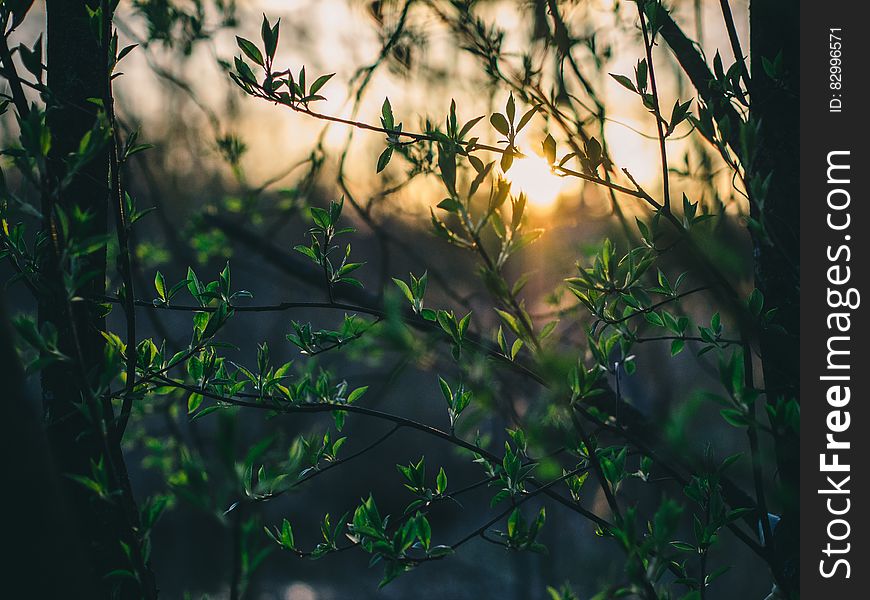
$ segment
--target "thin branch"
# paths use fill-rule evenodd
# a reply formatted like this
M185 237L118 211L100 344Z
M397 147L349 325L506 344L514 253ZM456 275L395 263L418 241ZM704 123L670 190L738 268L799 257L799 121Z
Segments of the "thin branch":
M720 0L720 4L733 54L739 66L740 74L743 79L747 89L750 90L750 79L744 58L730 5L728 0Z
M658 454L647 442L636 434L624 424L618 427L604 421L593 415L584 405L575 403L572 407L589 421L627 441L653 460L665 473L682 487L688 484L688 479L671 466L671 462ZM754 506L746 494L729 480L722 478L723 487L727 487L726 492L726 502L731 506ZM768 558L761 546L733 523L729 523L727 527L748 547L756 554L767 562ZM629 406L625 406L624 412L628 412Z
M280 413L304 413L313 414L326 412L341 411L363 415L391 422L435 437L467 450L492 462L500 463L501 459L492 453L453 434L405 417L353 404L344 404L331 402L294 404L280 401L277 397L239 393L236 397L227 397L199 387L186 384L159 374L156 378L164 384L198 394L229 405L273 411ZM605 528L609 527L609 523L571 500L546 488L545 493L552 499L594 522L601 527ZM529 484L538 490L546 485L530 477ZM240 398L260 398L259 402L245 400Z
M22 83L23 80L19 78L15 65L13 61L6 36L0 33L0 60L4 68L4 75L9 83L13 101L21 119L24 120L29 116L29 108L26 97L23 90Z
M757 516L760 522L763 546L769 554L769 560L776 561L775 549L772 545L773 538L768 513L762 468L759 452L758 434L755 425L756 417L757 400L753 399L751 407L752 413L752 420L747 429L747 434L749 442L753 476L758 512ZM744 384L748 390L754 388L754 374L751 349L748 342L744 340L744 346L742 354L744 370Z
M574 411L571 414L572 421L586 449L587 459L593 470L613 514L621 521L622 515L621 511L613 491L604 473L597 455L596 449L593 445L582 424Z
M609 325L614 325L622 323L634 317L651 312L662 306L679 300L685 297L698 292L708 290L709 288L705 286L700 286L680 294L676 295L654 304L646 308L617 319L599 319Z
M0 231L0 240L8 252L7 257L14 270L18 273L22 281L36 300L39 300L39 291L35 283L30 276L22 266L19 261L20 258L15 248L10 242L4 232Z
M697 336L677 336L665 335L663 336L641 337L633 338L632 341L638 343L642 343L660 341L673 341L677 340L697 342L714 343ZM725 344L741 344L740 340L724 338L717 338L714 342Z
M386 441L401 429L403 425L397 422L392 428L368 445L356 452L343 458L327 463L324 467L316 466L312 472L295 482L289 487L280 491L259 496L253 499L256 501L261 501L270 500L279 497L321 475L331 470L347 463L371 451Z
M666 213L670 213L669 173L664 129L662 125L663 121L661 113L652 53L652 44L649 36L644 9L645 0L637 0L637 7L643 36L652 93L654 114L656 122L661 158L663 197L663 208Z
M124 300L123 304L126 323L126 390L116 425L115 434L119 440L122 438L131 415L133 400L132 393L135 386L137 355L136 324L136 312L134 306L135 290L133 280L128 217L125 204L126 200L121 179L119 149L120 144L115 115L111 76L108 76L104 102L109 123L109 130L111 138L109 152L110 199L114 205L115 225L119 249L118 266L124 286ZM104 43L107 47L111 34L111 18L104 18L105 25L103 33ZM108 47L103 48L109 61Z
M437 142L442 141L433 135L422 133L389 129L363 122L339 117L322 113L312 110L297 102L285 102L272 95L255 91L251 95L271 102L277 105L286 106L292 110L316 119L347 125L358 129L376 132L395 137L405 137L417 142L424 141ZM560 173L594 183L634 197L650 201L651 197L640 189L633 190L599 177L585 174L556 165L554 169ZM465 147L466 152L481 150L501 154L510 151L517 158L525 158L523 154L513 149L496 147L491 145L458 141L459 145Z
M388 315L382 310L361 305L338 302L283 302L278 304L249 306L231 306L232 312L241 313L278 312L296 309L321 309L342 310L370 315L379 320L385 320ZM464 341L490 357L508 366L519 373L546 387L547 383L543 376L533 371L521 363L511 359L503 354L495 347L474 336L467 334ZM140 307L161 310L188 312L214 312L217 308L213 306L204 307L191 305L157 304L143 300L136 300L135 305ZM435 323L425 320L410 313L400 316L406 324L417 329L429 331L440 331L440 326ZM118 297L105 296L97 298L98 301L116 303L122 302Z
M506 509L495 516L484 524L462 538L450 546L454 551L459 547L478 536L482 536L491 527L496 523L510 514L519 506L531 499L542 493L546 493L552 486L565 480L586 470L586 467L579 467L571 471L565 473L561 476L550 481L533 491L525 493L521 498L517 499Z

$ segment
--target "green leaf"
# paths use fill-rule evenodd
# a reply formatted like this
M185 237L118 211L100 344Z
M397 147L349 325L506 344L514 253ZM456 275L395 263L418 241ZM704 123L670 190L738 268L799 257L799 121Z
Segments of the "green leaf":
M458 329L456 323L455 315L444 310L438 310L436 314L437 321L442 330L449 335L455 340Z
M294 247L294 250L303 254L309 258L313 261L319 264L319 260L317 256L313 250L309 247L302 245L298 245Z
M436 478L436 492L439 494L443 494L447 489L447 476L442 466Z
M439 545L429 549L428 556L432 558L439 558L451 555L455 551L449 546L443 545Z
M191 393L188 399L188 414L194 413L199 407L203 401L203 396L198 393Z
M160 299L164 302L168 301L167 295L166 284L165 279L161 272L157 271L154 282L155 288Z
M677 541L671 541L670 544L679 550L689 552L693 552L697 549L693 545L685 542Z
M32 49L28 48L23 44L19 44L19 53L22 63L28 71L41 81L41 74L43 69L42 62L42 36L40 35L37 39Z
M515 117L515 112L516 108L513 93L511 92L508 99L506 103L506 109L507 119L511 122L513 122Z
M658 313L653 311L645 313L645 318L647 322L658 327L665 327L665 324L662 318Z
M449 385L443 378L439 376L439 383L442 393L442 394L447 401L448 405L452 407L453 399L453 394L451 389Z
M274 58L277 47L279 32L280 19L272 28L264 14L261 29L261 37L264 43L266 54L270 59Z
M281 544L286 548L291 549L295 549L295 542L292 527L288 521L284 519L282 524L281 537Z
M460 320L458 325L459 335L460 338L464 337L469 325L472 312L470 312Z
M528 123L534 114L538 111L538 107L536 106L527 111L521 118L516 128L517 132L521 131Z
M416 518L416 529L418 538L424 549L429 549L431 542L431 527L427 519L424 515L421 515Z
M477 123L485 117L481 116L472 119L465 124L460 131L458 135L459 139L463 139Z
M619 75L611 73L608 73L611 77L623 86L633 92L637 93L637 90L633 82L627 77L623 75Z
M752 315L756 317L760 315L764 305L764 298L762 293L759 289L754 289L747 300L747 306Z
M311 207L310 213L315 224L324 229L328 228L332 223L331 217L329 212L321 208L317 207Z
M330 74L326 74L319 77L312 83L308 93L309 95L313 95L317 93L336 73L332 73Z
M397 285L402 292L406 299L413 304L415 298L409 286L405 282L401 280L396 278L392 278L393 282Z
M437 207L448 212L453 213L458 213L462 211L463 205L458 201L452 198L446 198L438 203Z
M490 122L497 131L503 135L507 136L510 131L510 127L508 122L504 115L500 113L494 113L490 118Z
M762 55L762 66L765 74L772 79L776 79L778 74L777 75L777 70L774 62Z
M543 326L539 335L539 339L543 340L550 336L559 322L559 320L555 320L549 322Z
M731 409L723 409L719 412L727 422L733 426L738 427L745 427L749 426L750 422L747 416L739 410Z
M394 119L389 98L385 98L382 107L382 124L384 128L390 130L394 129Z
M506 173L512 165L514 159L514 155L510 150L506 149L501 155L500 164L502 171Z
M139 580L135 574L131 571L127 569L115 569L110 571L104 575L104 579L121 578L126 578L138 582Z
M363 266L366 263L347 263L339 269L338 274L339 276L343 276Z
M202 294L203 290L202 286L195 273L191 267L189 266L187 276L187 284L188 290L193 297L201 302L200 297Z
M556 151L557 147L556 142L552 135L548 134L545 139L542 143L544 155L548 163L552 165L555 163L556 157Z
M247 56L258 65L264 66L264 59L259 49L250 41L236 35L236 40L238 45L243 52Z
M331 413L333 417L336 429L340 432L343 428L347 415L346 411L336 410Z
M207 415L228 407L220 405L215 404L202 409L197 412L197 413L190 417L190 422L197 420Z
M513 538L518 531L522 520L522 516L519 508L517 506L512 512L508 519L507 524L507 533L509 538Z
M367 390L368 390L369 386L364 386L355 389L347 396L346 403L350 404L354 402L364 395Z
M67 477L96 493L99 495L103 495L103 487L96 481L88 477L78 475L74 474L66 474Z
M521 332L519 324L516 318L511 314L505 311L496 308L495 310L505 323L516 335L521 336Z

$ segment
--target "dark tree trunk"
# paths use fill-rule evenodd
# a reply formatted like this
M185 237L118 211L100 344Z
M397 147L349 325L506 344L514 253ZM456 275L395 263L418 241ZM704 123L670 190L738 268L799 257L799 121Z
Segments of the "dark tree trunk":
M105 147L65 185L60 184L68 174L66 158L78 149L81 138L97 124L98 106L89 99L103 97L108 83L106 55L89 21L88 11L100 8L100 1L48 0L47 5L47 56L49 93L46 117L52 140L43 203L45 241L41 249L41 296L39 304L39 322L53 324L58 332L58 347L71 360L52 364L42 372L43 405L47 415L47 436L58 472L92 478L92 465L101 464L115 493L107 499L99 497L79 483L67 477L60 478L65 500L79 523L93 580L98 582L106 598L118 587L122 597L150 597L156 595L152 578L140 559L139 521L118 439L114 432L114 415L109 399L96 397L91 390L103 362L104 343L101 331L105 329L104 321L89 301L69 301L64 280L72 265L63 250L65 242L57 213L62 210L70 224L70 236L80 240L107 234L109 145ZM79 299L105 294L106 254L104 249L77 259L77 271L89 277L74 290ZM106 577L111 571L130 571L143 579L141 586L129 577ZM91 218L76 225L75 211L86 212ZM122 543L132 549L128 557Z
M765 388L773 405L780 399L799 398L799 97L799 7L796 2L783 4L780 0L753 0L750 5L751 120L761 128L754 148L743 148L740 137L740 118L728 102L717 97L708 84L713 77L702 56L669 16L663 16L661 33L717 121L726 120L731 124L725 141L746 167L750 189L772 174L769 190L762 194L756 189L750 208L752 218L764 221L770 239L753 232L755 259L755 285L764 294L766 307L779 309L775 321L786 333L771 328L760 331L759 340ZM778 486L775 505L782 507L782 519L773 535L773 543L778 559L777 578L794 597L798 591L799 441L797 433L784 429L776 444ZM764 70L764 58L773 66L776 62L780 56L781 72L772 77Z
M0 497L0 511L7 517L1 542L4 549L4 593L17 598L91 598L97 595L97 582L91 577L83 551L82 538L75 515L68 510L60 491L61 479L51 457L37 406L26 390L24 374L13 344L14 336L5 308L5 302L0 289L0 379L3 383L3 392L0 396L0 419L8 425L0 438L0 450L6 459L5 477L15 485Z
M771 174L770 186L764 197L753 198L753 217L764 220L770 240L755 236L756 266L756 287L764 293L766 307L778 308L775 322L784 328L784 332L769 328L760 332L760 344L764 380L769 402L799 397L799 230L800 224L799 195L799 8L796 2L784 4L776 0L753 0L750 6L750 55L752 68L751 121L760 124L759 142L748 165L751 181L760 182ZM783 581L795 596L798 590L799 456L799 441L796 433L786 430L777 438L776 449L779 504L782 508L782 520L774 533L774 547L780 559ZM773 79L763 68L765 59L771 64L781 62L781 67Z

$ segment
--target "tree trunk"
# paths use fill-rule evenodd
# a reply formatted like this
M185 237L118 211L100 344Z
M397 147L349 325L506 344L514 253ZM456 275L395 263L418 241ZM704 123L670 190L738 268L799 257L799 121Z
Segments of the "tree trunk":
M7 517L1 544L5 547L3 592L12 598L92 598L97 594L97 581L90 576L81 541L82 537L76 516L69 511L61 493L61 479L51 457L36 405L26 390L24 373L13 344L14 335L6 310L3 294L0 289L0 379L3 383L3 392L0 396L0 419L7 425L0 439L0 450L7 459L5 477L14 484L15 491L0 495L0 511Z
M753 123L760 123L759 141L749 166L751 181L759 182L772 175L768 192L753 202L754 218L763 220L769 233L769 241L755 235L756 268L756 287L764 294L766 307L776 307L778 311L774 322L783 327L784 332L768 328L760 332L760 345L765 388L769 402L799 397L799 229L800 225L799 146L799 8L796 2L790 7L776 0L753 0L750 6L750 55L752 68L751 107L750 115ZM780 559L783 582L794 597L798 593L799 505L799 441L796 433L788 430L777 438L775 450L779 480L778 499L782 509L782 520L774 532L773 546ZM769 65L781 63L773 78L764 68L765 59Z
M47 416L47 435L57 469L61 474L93 478L95 464L106 473L113 495L103 499L83 485L67 476L60 478L66 502L79 523L93 580L99 582L103 596L108 597L117 589L123 597L155 597L154 581L141 559L138 514L130 488L118 437L114 433L114 415L110 400L94 396L94 379L103 364L105 323L91 302L70 299L65 281L72 268L87 277L74 284L74 296L82 299L105 294L106 266L106 247L87 256L70 259L64 250L66 242L58 215L62 212L69 223L69 237L79 240L107 234L109 145L105 147L64 185L60 184L68 175L66 158L77 150L82 137L98 122L98 106L88 99L103 97L108 84L107 57L90 23L88 9L99 9L100 1L48 0L47 5L47 56L49 97L45 116L52 140L42 209L46 237L41 250L41 296L39 304L39 324L51 323L58 331L58 348L72 360L52 364L42 372L43 405ZM129 571L141 579L141 587L132 576L106 576L112 572ZM76 220L75 212L90 214L88 219Z

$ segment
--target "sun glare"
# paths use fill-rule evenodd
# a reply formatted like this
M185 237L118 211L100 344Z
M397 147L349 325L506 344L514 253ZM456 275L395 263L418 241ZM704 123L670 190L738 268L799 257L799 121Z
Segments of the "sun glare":
M505 175L506 179L512 183L512 192L525 192L528 198L529 204L541 209L551 209L555 204L557 199L565 184L564 179L554 174L545 159L532 152L526 152L524 158L515 159L511 167Z
M660 167L657 140L642 136L638 131L642 131L649 126L627 118L623 118L618 122L608 121L605 125L604 131L611 157L619 169L626 168L639 183L645 187L653 186L660 179ZM669 145L669 153L674 152Z

